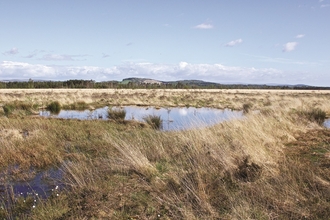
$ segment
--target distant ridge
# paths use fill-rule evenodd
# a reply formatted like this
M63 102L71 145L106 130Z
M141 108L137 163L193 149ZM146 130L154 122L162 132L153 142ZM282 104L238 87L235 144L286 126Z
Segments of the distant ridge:
M131 78L125 78L121 81L116 80L96 82L92 80L75 79L58 81L53 80L31 79L8 79L0 80L0 88L165 88L188 89L286 89L309 90L330 90L330 87L313 86L302 84L291 85L289 84L279 84L273 83L263 84L233 83L219 83L193 79L189 80L165 81L148 78L129 77Z
M234 83L221 83L211 82L200 80L187 80L167 81L163 81L147 78L129 77L131 78L126 78L122 80L122 84L134 83L138 85L145 84L152 84L163 85L161 84L174 85L181 84L186 86L207 87L213 86L218 87L222 85L231 86L255 87L286 87L292 89L292 88L301 89L330 89L329 87L323 87L313 86L302 84L278 84L274 83L260 84L256 84L238 83L240 82Z

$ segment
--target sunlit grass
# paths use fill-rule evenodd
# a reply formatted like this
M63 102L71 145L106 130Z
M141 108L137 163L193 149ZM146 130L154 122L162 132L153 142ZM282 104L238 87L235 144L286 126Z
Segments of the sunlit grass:
M34 208L34 200L26 209L20 208L24 201L16 200L14 193L7 190L6 197L1 197L2 208L0 218L33 219L135 219L270 219L274 217L281 219L326 219L330 217L329 208L329 198L330 172L325 167L328 163L330 133L317 122L330 110L328 103L318 103L325 100L328 96L299 94L294 98L291 93L288 97L264 93L262 101L256 94L237 94L237 106L243 107L243 103L249 103L254 98L253 109L261 112L250 111L242 120L234 120L208 127L179 131L162 132L132 123L115 123L110 120L69 120L21 117L0 117L0 165L1 181L32 179L39 171L54 167L63 171L63 175L59 181L63 184L62 188L47 199L38 200ZM222 100L229 98L228 104L235 106L235 96L218 93ZM190 91L197 93L183 98L195 103L194 97L208 97L198 91ZM164 96L161 100L172 100L173 96L167 96L167 90L158 94ZM144 96L157 101L158 93L154 97L146 92ZM219 98L215 98L204 103L219 102ZM125 91L117 96L127 97ZM107 94L102 94L103 99L107 99ZM305 110L306 114L300 114L301 109ZM7 167L16 167L10 171ZM133 97L129 102L134 102ZM176 101L181 102L178 97Z

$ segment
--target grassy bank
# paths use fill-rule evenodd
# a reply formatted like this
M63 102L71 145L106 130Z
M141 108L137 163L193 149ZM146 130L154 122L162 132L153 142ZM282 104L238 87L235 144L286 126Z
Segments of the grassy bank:
M0 173L1 186L16 180L29 180L41 171L55 166L64 172L60 182L64 187L47 199L38 199L36 203L25 201L18 199L8 190L1 192L0 211L0 218L41 219L216 219L330 219L330 143L330 131L320 126L318 118L311 115L321 113L310 109L318 107L325 111L329 110L326 103L319 102L327 95L314 96L311 92L311 96L304 94L295 99L289 96L260 108L260 113L256 114L250 111L244 120L230 121L207 128L170 132L162 132L137 123L101 121L96 120L88 121L48 119L26 117L0 117ZM241 106L248 101L245 96L236 95L245 100L236 106ZM280 97L276 95L272 99Z

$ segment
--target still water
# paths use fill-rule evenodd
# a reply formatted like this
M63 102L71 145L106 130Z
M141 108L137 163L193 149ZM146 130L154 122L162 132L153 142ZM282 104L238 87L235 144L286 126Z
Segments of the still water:
M197 127L213 125L224 121L236 118L243 118L243 111L235 111L228 109L220 110L222 109L185 107L181 108L163 108L147 107L127 106L124 107L113 107L113 109L123 108L126 112L125 120L132 120L143 121L143 118L150 115L160 116L163 121L162 130L180 130L192 128ZM71 110L61 110L59 114L53 115L48 111L41 111L39 116L60 118L69 119L80 119L84 120L99 119L108 120L108 107L104 107L90 111L90 110L81 111Z

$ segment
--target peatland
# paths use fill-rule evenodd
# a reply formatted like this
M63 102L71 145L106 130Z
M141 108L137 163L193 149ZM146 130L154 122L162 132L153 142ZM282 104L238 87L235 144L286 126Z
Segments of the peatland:
M60 90L0 90L1 115L0 120L0 219L7 219L330 219L330 130L323 126L323 122L330 113L330 91L234 90L117 90ZM38 117L38 111L57 101L64 109L91 109L103 106L139 105L144 106L186 106L241 109L245 114L243 119L230 120L213 126L179 131L160 131L137 121L87 120L68 120ZM16 194L14 188L15 183L28 182L42 172L45 179L49 170L57 170L62 173L54 179L56 184L49 186L53 189L44 197L33 194L22 196Z

